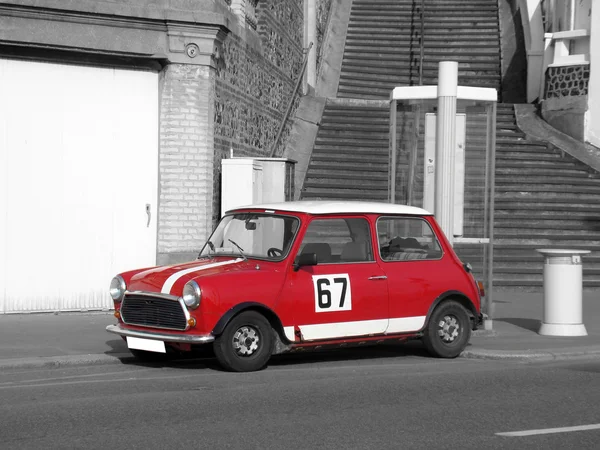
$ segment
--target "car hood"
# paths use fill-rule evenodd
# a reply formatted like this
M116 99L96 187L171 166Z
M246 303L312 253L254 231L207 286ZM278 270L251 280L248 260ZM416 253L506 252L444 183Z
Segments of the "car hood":
M185 284L192 279L240 269L247 263L243 258L215 258L198 260L187 263L168 266L162 266L144 270L132 276L129 281L127 287L127 291L136 291L159 292L163 294L180 295Z

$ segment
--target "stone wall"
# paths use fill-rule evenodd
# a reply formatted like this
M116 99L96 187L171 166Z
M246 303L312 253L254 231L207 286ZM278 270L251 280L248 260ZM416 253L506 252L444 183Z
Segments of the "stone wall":
M590 65L576 65L574 66L565 66L549 67L546 73L544 101L541 106L541 112L544 119L553 126L564 133L582 142L585 140L585 115L587 108L590 77Z
M330 14L331 10L332 0L317 0L317 29L316 33L317 37L316 54L317 58L316 69L317 73L319 73L322 57L323 59L322 50L322 46L323 42L329 22Z
M216 63L214 122L214 178L213 223L220 217L220 185L221 159L229 156L231 151L236 156L269 156L300 71L302 63L303 9L303 0L284 1L270 0L260 0L256 7L256 31L249 25L243 30L234 28L225 39ZM290 127L289 120L277 149L282 149L285 145Z
M548 68L546 73L545 92L545 98L555 98L575 96L587 95L590 76L590 67L588 63L584 65L562 66Z

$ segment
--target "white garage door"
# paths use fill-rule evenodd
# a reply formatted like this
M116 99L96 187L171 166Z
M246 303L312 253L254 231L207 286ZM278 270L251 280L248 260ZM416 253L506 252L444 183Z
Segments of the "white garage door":
M157 168L158 160L158 74L147 72L5 60L0 60L0 312L76 310L110 308L108 286L113 275L121 271L155 265L156 255Z

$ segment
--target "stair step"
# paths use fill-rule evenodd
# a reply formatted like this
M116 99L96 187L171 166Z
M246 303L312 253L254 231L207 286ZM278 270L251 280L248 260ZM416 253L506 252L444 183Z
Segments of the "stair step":
M329 162L313 162L311 159L308 170L313 170L313 169L325 171L335 171L333 170L348 172L360 172L364 173L368 171L370 173L377 172L388 175L388 168L387 164L383 165L369 164L350 162L341 162L333 164Z
M352 188L348 188L348 179L335 179L330 176L330 179L326 180L318 179L306 181L304 185L304 190L313 190L320 189L329 191L330 190L371 190L388 192L387 188L382 188L382 184L369 181L359 178L355 178L352 184Z
M572 184L568 185L564 184L527 184L528 185L509 183L511 184L500 184L496 180L496 194L499 195L512 192L543 193L560 193L583 194L596 194L600 195L600 183L597 182L590 185L584 185Z
M328 200L352 200L375 201L387 201L388 196L387 192L367 191L353 190L339 191L315 192L308 190L303 193L303 199L311 199L315 200L319 199Z
M389 160L387 156L371 155L351 155L349 154L345 155L341 161L339 155L325 155L317 154L312 156L311 162L318 162L316 161L325 162L337 162L341 164L346 163L361 162L372 163L379 163L387 165Z

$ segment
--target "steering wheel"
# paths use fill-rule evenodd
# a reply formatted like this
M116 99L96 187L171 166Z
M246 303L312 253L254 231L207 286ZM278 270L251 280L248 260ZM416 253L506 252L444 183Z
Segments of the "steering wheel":
M283 255L283 251L280 249L273 247L268 249L267 254L270 257L279 257Z

